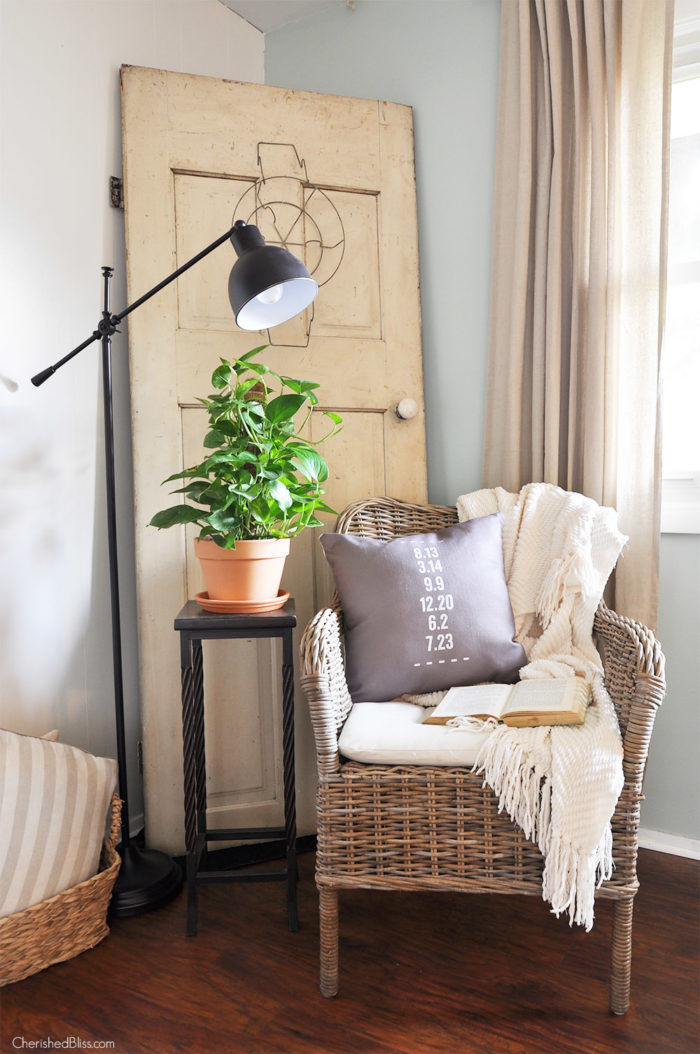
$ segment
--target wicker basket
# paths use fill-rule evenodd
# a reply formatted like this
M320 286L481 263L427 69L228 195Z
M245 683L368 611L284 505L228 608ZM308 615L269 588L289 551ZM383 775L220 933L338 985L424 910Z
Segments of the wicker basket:
M110 829L103 846L98 873L85 881L24 910L0 919L0 986L21 980L54 964L71 958L95 945L110 932L106 920L107 910L120 864L120 858L116 850L120 829L121 801L116 793L112 796Z

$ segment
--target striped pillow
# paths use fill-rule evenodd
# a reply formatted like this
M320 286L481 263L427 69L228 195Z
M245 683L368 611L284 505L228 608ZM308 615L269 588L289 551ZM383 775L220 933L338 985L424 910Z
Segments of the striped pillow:
M0 918L21 911L81 882L97 873L108 808L117 780L117 761L97 757L71 746L0 730Z

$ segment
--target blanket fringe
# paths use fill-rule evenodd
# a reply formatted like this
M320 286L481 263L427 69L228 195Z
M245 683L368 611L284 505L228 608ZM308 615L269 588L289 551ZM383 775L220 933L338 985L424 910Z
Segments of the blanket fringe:
M552 825L552 778L544 764L533 759L533 754L545 754L550 745L551 729L543 727L537 751L528 750L521 744L514 745L504 726L498 726L489 736L482 748L473 769L498 796L499 812L506 811L511 820L519 825L527 838L537 845L545 860L542 895L550 904L554 915L568 913L570 925L577 924L590 931L594 921L594 891L603 881L611 877L614 867L612 856L612 833L609 821L595 851L589 855L582 855L570 840L555 832Z
M484 785L489 785L499 799L499 813L505 809L511 819L518 823L526 836L544 852L551 815L551 781L545 778L545 770L533 760L531 751L526 751L523 743L512 743L505 726L498 726L489 736L478 755L473 771L484 776ZM545 737L549 730L543 729Z
M590 931L594 922L594 904L595 890L606 880L612 877L614 866L612 858L612 831L608 822L604 835L594 853L590 857L582 856L570 841L557 837L553 838L547 855L543 876L543 899L550 901L553 913L558 917L561 913L568 913L570 925L577 924Z

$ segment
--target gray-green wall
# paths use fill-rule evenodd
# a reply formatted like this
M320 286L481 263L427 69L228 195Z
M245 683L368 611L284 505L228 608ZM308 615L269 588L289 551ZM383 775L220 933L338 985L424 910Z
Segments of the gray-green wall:
M355 10L340 7L266 35L266 83L411 104L414 108L425 382L428 417L429 488L432 500L439 501L479 486L481 468L490 258L489 254L496 111L495 81L498 61L499 5L491 0L457 0L392 2L357 0Z
M453 502L459 494L480 486L487 347L492 192L496 133L500 0L356 0L355 8L339 7L265 35L265 79L268 84L366 98L379 98L412 105L414 113L427 430L429 493L432 502ZM700 538L666 535L662 540L662 591L659 633L667 654L669 690L652 742L642 822L649 829L694 839L700 838L698 823L698 701L700 637Z
M700 535L666 534L661 538L659 636L666 658L667 696L657 718L645 783L646 800L642 809L642 822L647 828L697 839L700 835Z

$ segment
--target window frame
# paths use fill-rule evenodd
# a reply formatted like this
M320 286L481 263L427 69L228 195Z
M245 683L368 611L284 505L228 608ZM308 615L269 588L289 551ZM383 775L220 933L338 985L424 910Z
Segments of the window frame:
M676 467L662 469L661 533L700 533L700 465L683 469ZM686 17L681 16L676 19L674 27L673 62L673 83L700 77L700 16Z

